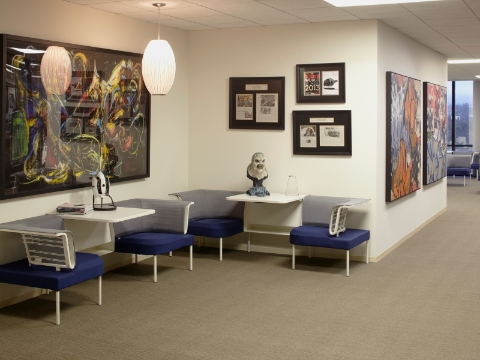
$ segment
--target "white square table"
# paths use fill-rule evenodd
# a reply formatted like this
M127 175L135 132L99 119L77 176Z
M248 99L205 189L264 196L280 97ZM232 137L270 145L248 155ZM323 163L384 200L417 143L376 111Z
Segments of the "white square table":
M127 208L117 207L117 209L112 211L93 211L84 215L75 215L67 213L53 213L64 219L65 228L73 233L75 241L76 250L82 250L109 243L112 248L114 244L114 232L113 223L132 219L156 213L154 209Z

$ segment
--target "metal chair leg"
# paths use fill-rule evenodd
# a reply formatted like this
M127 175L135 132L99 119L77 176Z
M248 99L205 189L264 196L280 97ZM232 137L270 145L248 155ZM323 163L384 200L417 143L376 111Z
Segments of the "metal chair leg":
M60 325L60 291L56 291L56 325Z
M294 271L295 267L295 245L292 245L292 268Z
M157 257L158 256L154 255L154 283L157 283Z
M102 276L99 276L98 278L98 282L99 296L98 305L102 305Z
M222 259L223 251L223 240L224 239L220 238L219 251L220 261L224 260Z
M194 270L193 269L193 247L191 244L190 249L190 271Z
M349 277L349 250L347 250L346 253L346 276Z
M369 242L367 239L366 244L366 262L368 265L369 261Z

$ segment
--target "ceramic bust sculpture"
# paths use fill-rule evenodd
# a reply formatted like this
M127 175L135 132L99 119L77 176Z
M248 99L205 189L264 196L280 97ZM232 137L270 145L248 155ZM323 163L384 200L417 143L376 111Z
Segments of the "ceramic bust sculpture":
M246 193L252 196L257 196L261 197L271 195L263 185L263 180L268 179L268 173L265 164L265 158L264 153L258 152L253 155L250 163L247 168L247 177L253 181L253 185Z

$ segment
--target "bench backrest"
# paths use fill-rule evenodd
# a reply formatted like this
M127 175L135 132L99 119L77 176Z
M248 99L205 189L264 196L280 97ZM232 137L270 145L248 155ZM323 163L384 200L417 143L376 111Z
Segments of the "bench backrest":
M144 199L136 198L134 199L115 202L118 207L123 207L149 209L154 209L156 213L141 217L116 223L114 223L114 229L116 237L137 233L146 232L154 232L182 234L186 233L188 222L188 215L191 201L182 201L151 199Z
M469 155L451 154L447 154L447 168L470 168L471 166L471 156Z
M230 218L243 220L244 214L244 202L226 201L226 197L245 193L241 191L215 190L201 189L175 193L169 195L175 196L184 201L193 201L194 203L190 210L189 221L213 218Z
M65 230L63 219L55 215L44 215L35 217L18 220L11 222L0 224L0 231L15 232L20 234L24 243L29 263L33 265L52 266L50 267L73 269L76 264L75 248L73 234L69 231Z

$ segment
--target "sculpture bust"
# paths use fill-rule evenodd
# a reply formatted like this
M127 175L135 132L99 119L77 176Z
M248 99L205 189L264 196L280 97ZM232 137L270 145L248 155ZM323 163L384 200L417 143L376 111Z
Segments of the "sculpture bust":
M268 179L268 173L265 164L265 158L264 154L260 152L256 152L252 157L251 162L247 168L247 177L253 181L253 185L246 193L252 196L257 196L261 197L271 195L263 185L263 180Z

